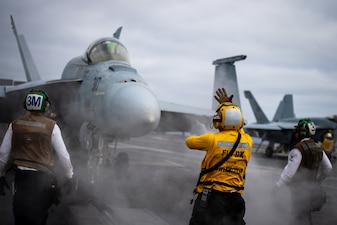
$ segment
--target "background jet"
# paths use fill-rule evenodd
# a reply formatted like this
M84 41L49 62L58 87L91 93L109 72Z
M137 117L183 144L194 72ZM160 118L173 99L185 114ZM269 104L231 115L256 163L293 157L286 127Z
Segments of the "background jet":
M278 107L274 117L270 122L250 91L244 91L245 96L249 101L257 122L248 124L245 126L245 130L249 132L252 135L261 138L261 145L264 140L268 141L268 145L266 149L266 156L271 157L274 151L288 151L292 148L295 143L293 139L293 133L294 127L298 122L301 118L296 118L294 112L293 100L292 95L285 95L283 99L280 103ZM327 130L333 130L336 137L337 131L337 125L336 121L322 117L316 118L308 117L316 124L316 133L313 138L317 141L321 141L323 136ZM278 148L274 150L274 143L280 144ZM255 150L258 151L260 146Z

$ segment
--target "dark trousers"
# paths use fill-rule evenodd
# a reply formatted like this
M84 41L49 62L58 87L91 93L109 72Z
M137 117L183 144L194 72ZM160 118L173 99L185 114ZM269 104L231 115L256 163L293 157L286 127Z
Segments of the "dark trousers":
M53 179L50 175L43 172L33 171L20 170L16 170L15 175L15 191L13 201L13 211L15 219L15 225L45 225L48 215L48 210L52 204L51 187L53 183Z
M217 191L212 190L207 202L201 201L201 194L198 194L193 210L189 225L244 225L245 223L244 219L245 211L245 202L240 193L225 193Z
M322 187L322 186L315 183L302 183L298 184L294 184L290 186L291 193L292 199L292 209L290 219L290 225L294 224L299 225L312 225L312 220L311 216L312 212L318 211L322 208L326 201L326 196L325 192Z

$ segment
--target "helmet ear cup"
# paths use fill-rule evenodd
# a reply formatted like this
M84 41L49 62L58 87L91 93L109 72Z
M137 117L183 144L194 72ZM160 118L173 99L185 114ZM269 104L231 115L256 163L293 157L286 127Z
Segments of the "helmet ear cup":
M301 129L299 133L301 137L306 137L307 135L307 131L305 129Z
M45 97L44 104L44 111L42 112L48 112L50 110L51 104L49 100L49 98L46 92L41 92L43 93Z
M26 111L27 110L26 103L26 97L23 102L23 107Z
M214 128L219 129L220 129L222 121L222 115L220 111L221 110L217 110L217 114L213 116L213 124Z
M44 108L43 112L48 112L49 111L51 106L50 102L46 100L44 104Z

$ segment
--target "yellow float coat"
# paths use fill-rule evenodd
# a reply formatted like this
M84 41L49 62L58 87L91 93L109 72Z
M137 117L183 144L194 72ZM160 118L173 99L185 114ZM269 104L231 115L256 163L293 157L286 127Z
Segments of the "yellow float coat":
M243 190L247 165L250 159L252 144L252 138L241 129L240 128L241 138L240 143L230 158L215 170L202 176L200 180L201 184L197 185L196 192L201 193L203 188L209 188L223 192L227 192L236 191L242 194ZM227 130L216 133L208 133L198 136L190 136L186 138L186 145L191 149L206 151L206 154L201 164L201 170L210 168L220 161L229 153L237 139L238 135L238 131L234 130ZM206 181L206 185L202 183Z

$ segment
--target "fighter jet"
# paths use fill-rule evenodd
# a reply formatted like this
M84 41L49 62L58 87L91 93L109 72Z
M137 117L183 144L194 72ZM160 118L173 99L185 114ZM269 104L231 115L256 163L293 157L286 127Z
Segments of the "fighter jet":
M100 167L105 160L119 166L128 165L128 155L124 152L118 152L117 145L118 140L126 138L142 136L154 131L174 131L189 132L195 129L203 129L210 124L214 111L210 109L203 109L159 101L145 81L138 73L136 69L131 66L127 49L119 39L122 30L121 26L111 37L101 38L90 44L84 54L70 60L65 67L60 80L42 80L38 72L27 44L23 35L19 35L15 26L13 18L11 15L12 27L15 35L26 74L27 82L20 83L10 80L0 79L6 85L0 86L1 123L8 123L19 116L23 115L26 111L21 106L26 94L32 89L41 89L47 92L52 105L49 113L60 125L66 138L71 144L78 143L85 151L81 153L86 155L91 175L90 181L94 182ZM239 58L231 57L216 63L216 65L235 73L234 62ZM222 82L214 82L220 86ZM108 148L115 145L113 149Z
M297 142L294 142L293 135L294 127L298 122L301 118L296 118L294 112L293 100L293 96L289 94L284 96L278 107L274 117L272 121L269 121L258 103L255 99L253 95L250 91L244 91L245 96L249 101L257 122L248 124L245 126L245 130L253 136L261 138L260 144L255 151L258 151L263 141L268 141L268 145L265 153L267 157L272 157L274 152L288 152L293 146ZM316 127L316 133L313 138L317 141L321 141L324 134L329 130L333 130L334 134L337 135L337 124L335 120L327 118L320 117L309 118L315 123Z

